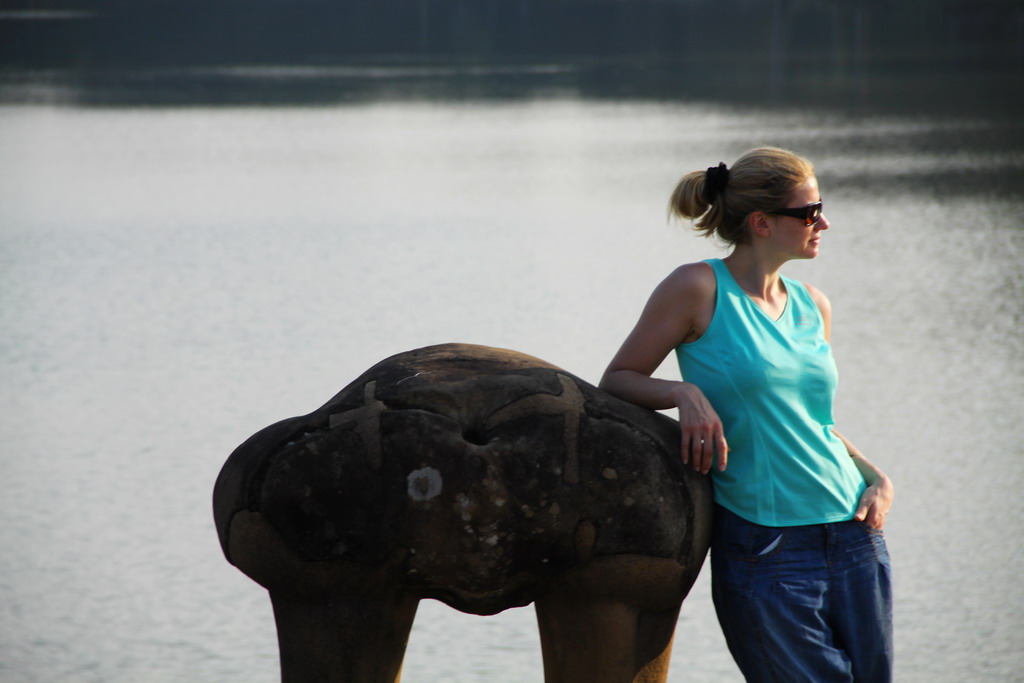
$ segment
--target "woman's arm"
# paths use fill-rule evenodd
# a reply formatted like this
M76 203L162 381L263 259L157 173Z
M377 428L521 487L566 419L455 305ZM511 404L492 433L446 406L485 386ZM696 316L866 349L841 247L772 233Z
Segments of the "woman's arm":
M682 266L669 275L653 292L639 320L607 368L600 382L601 388L622 399L653 409L678 408L682 440L681 451L683 462L704 473L710 469L716 450L719 455L719 468L725 470L728 449L720 419L701 391L691 383L658 379L650 377L670 352L681 342L694 340L704 333L713 311L716 283L711 267L703 263Z
M873 528L882 529L893 500L894 488L890 479L876 466L866 459L850 441L833 428L833 432L843 443L865 481L867 487L861 497L853 519L864 521ZM827 297L819 290L805 283L810 295L817 305L822 315L825 340L831 342L831 305Z
M866 459L854 445L845 437L833 428L833 433L842 441L864 479L867 487L861 497L853 519L864 521L873 528L882 529L887 515L892 505L894 494L894 487L890 479L876 466Z

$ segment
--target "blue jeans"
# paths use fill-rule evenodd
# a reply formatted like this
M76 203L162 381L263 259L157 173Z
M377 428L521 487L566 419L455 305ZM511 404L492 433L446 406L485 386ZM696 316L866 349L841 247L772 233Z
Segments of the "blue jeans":
M712 592L718 618L731 653L748 682L823 683L844 682L886 683L892 680L892 599L890 562L882 532L855 521L791 527L769 527L753 524L716 504L712 545Z

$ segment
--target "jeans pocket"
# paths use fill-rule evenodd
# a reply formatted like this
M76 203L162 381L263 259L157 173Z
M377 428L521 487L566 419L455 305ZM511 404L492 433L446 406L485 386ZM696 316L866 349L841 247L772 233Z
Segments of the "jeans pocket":
M748 522L730 512L727 518L720 519L716 526L713 542L713 550L733 560L749 562L757 562L773 556L780 552L785 544L786 533L784 528L762 526Z
M771 542L756 553L756 557L764 557L769 555L780 548L782 542L784 537L784 532L778 531L776 537Z
M870 526L865 522L859 522L858 526L862 529L866 539L872 549L875 559L884 563L888 563L889 559L888 551L883 530Z
M723 595L727 592L733 595L735 599L749 599L772 582L778 573L778 564L784 556L787 535L784 529L751 525L734 536L720 539L712 550L712 581Z
M884 537L884 533L882 529L873 527L869 525L866 521L859 522L859 524L869 535L874 536Z

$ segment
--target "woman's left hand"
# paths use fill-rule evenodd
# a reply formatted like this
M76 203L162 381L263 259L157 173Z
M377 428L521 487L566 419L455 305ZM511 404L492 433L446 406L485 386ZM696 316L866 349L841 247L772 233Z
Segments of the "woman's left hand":
M866 488L860 498L859 504L854 516L854 520L866 522L868 526L881 530L884 526L885 520L893 501L894 489L892 482L888 477L883 474Z
M867 487L860 497L859 503L853 518L858 521L864 521L870 527L877 529L882 529L893 501L894 487L891 481L883 472L864 457L855 446L834 428L833 433L843 442L855 465L863 477Z

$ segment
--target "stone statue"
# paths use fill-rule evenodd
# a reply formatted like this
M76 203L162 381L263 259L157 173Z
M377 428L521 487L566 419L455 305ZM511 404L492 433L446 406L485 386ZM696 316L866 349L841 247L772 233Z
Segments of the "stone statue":
M467 613L487 615L534 602L538 620L546 682L612 683L665 681L679 607L699 572L708 548L712 509L710 481L680 464L678 425L667 417L622 401L543 361L511 350L447 343L399 354L376 364L316 411L267 426L238 447L225 463L214 490L215 521L226 558L269 591L275 613L283 682L397 682L419 599L434 598Z

